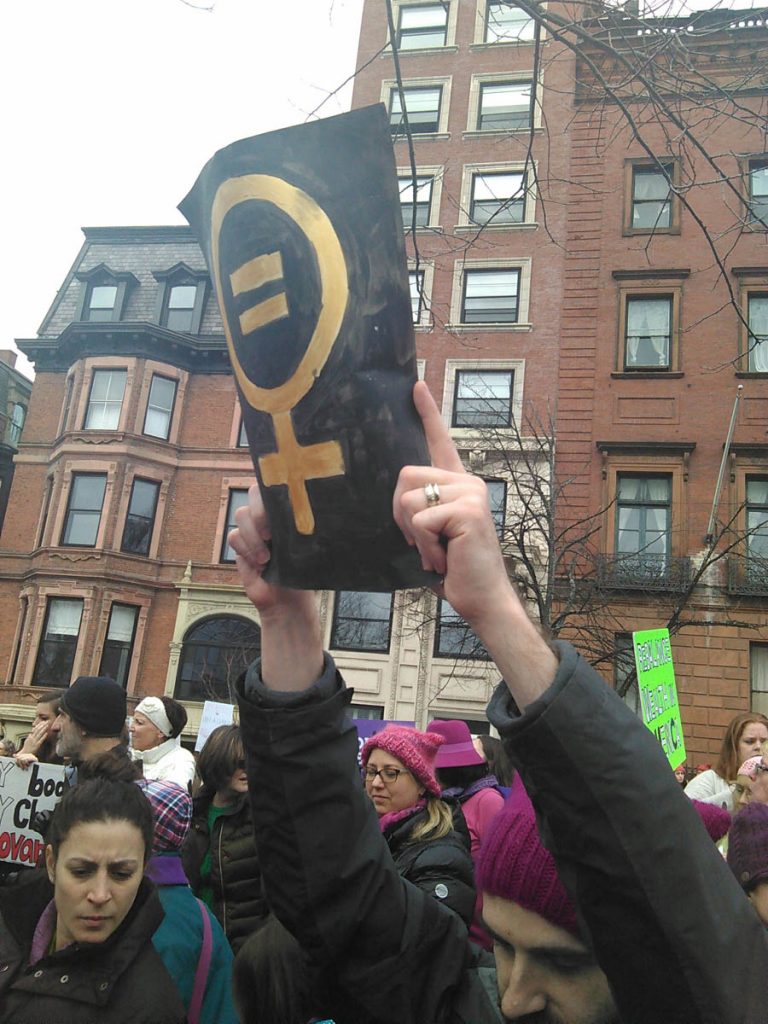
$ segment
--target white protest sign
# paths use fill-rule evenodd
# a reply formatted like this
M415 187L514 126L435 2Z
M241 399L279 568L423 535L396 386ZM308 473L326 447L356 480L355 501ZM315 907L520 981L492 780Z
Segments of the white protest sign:
M194 750L199 753L213 730L222 725L231 725L234 721L234 705L221 702L205 701Z
M0 757L0 861L17 863L27 866L34 866L43 853L45 845L40 834L30 826L38 812L53 810L65 790L65 770L63 766L34 763L27 771L17 767L13 758Z

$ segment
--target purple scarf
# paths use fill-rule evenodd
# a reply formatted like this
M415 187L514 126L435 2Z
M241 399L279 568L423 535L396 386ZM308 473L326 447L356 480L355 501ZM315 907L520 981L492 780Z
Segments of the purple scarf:
M441 792L441 797L458 798L463 801L485 788L498 787L498 781L494 775L487 775L464 788L456 786L445 789Z

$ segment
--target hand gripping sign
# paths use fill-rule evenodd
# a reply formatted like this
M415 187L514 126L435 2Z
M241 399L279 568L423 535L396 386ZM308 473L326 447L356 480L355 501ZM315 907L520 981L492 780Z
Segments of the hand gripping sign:
M429 463L424 435L411 399L416 367L409 283L393 152L385 109L380 105L238 142L214 155L180 207L201 241L216 290L251 452L270 521L273 550L267 577L281 585L310 589L389 590L431 582L392 520L391 498L402 465Z

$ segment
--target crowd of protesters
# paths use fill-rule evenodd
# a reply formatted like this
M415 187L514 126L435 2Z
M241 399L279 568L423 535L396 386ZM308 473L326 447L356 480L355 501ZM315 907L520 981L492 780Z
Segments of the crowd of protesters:
M314 596L271 586L261 575L269 557L267 524L256 487L230 536L246 593L261 614L262 656L239 683L240 724L215 728L196 759L180 744L187 712L169 697L144 697L128 722L125 690L109 679L89 676L39 698L30 733L21 745L0 750L24 770L36 762L64 765L66 791L53 813L36 821L45 843L44 864L10 876L0 888L0 1024L71 1022L335 1024L750 1024L768 1022L768 719L757 713L734 717L715 765L690 779L671 770L655 738L567 644L545 642L524 611L506 576L483 483L465 472L428 392L418 384L414 396L429 442L434 466L403 469L394 499L395 519L424 562L443 579L440 592L471 625L495 660L502 678L487 712L500 737L473 737L463 721L433 721L424 732L391 724L365 741L361 753L347 709L352 696L323 647Z

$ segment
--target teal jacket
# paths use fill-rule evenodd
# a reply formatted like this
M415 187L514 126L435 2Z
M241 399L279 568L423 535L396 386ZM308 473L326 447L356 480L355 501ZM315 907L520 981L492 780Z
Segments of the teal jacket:
M162 854L152 857L146 875L155 882L165 915L164 919L152 937L152 943L174 981L185 1006L189 1008L202 942L203 933L201 905L192 893L183 870L180 857L173 854ZM212 933L212 950L207 983L200 1018L200 1024L238 1024L239 1019L233 1006L231 982L233 954L221 926L208 909L204 908L209 917Z

